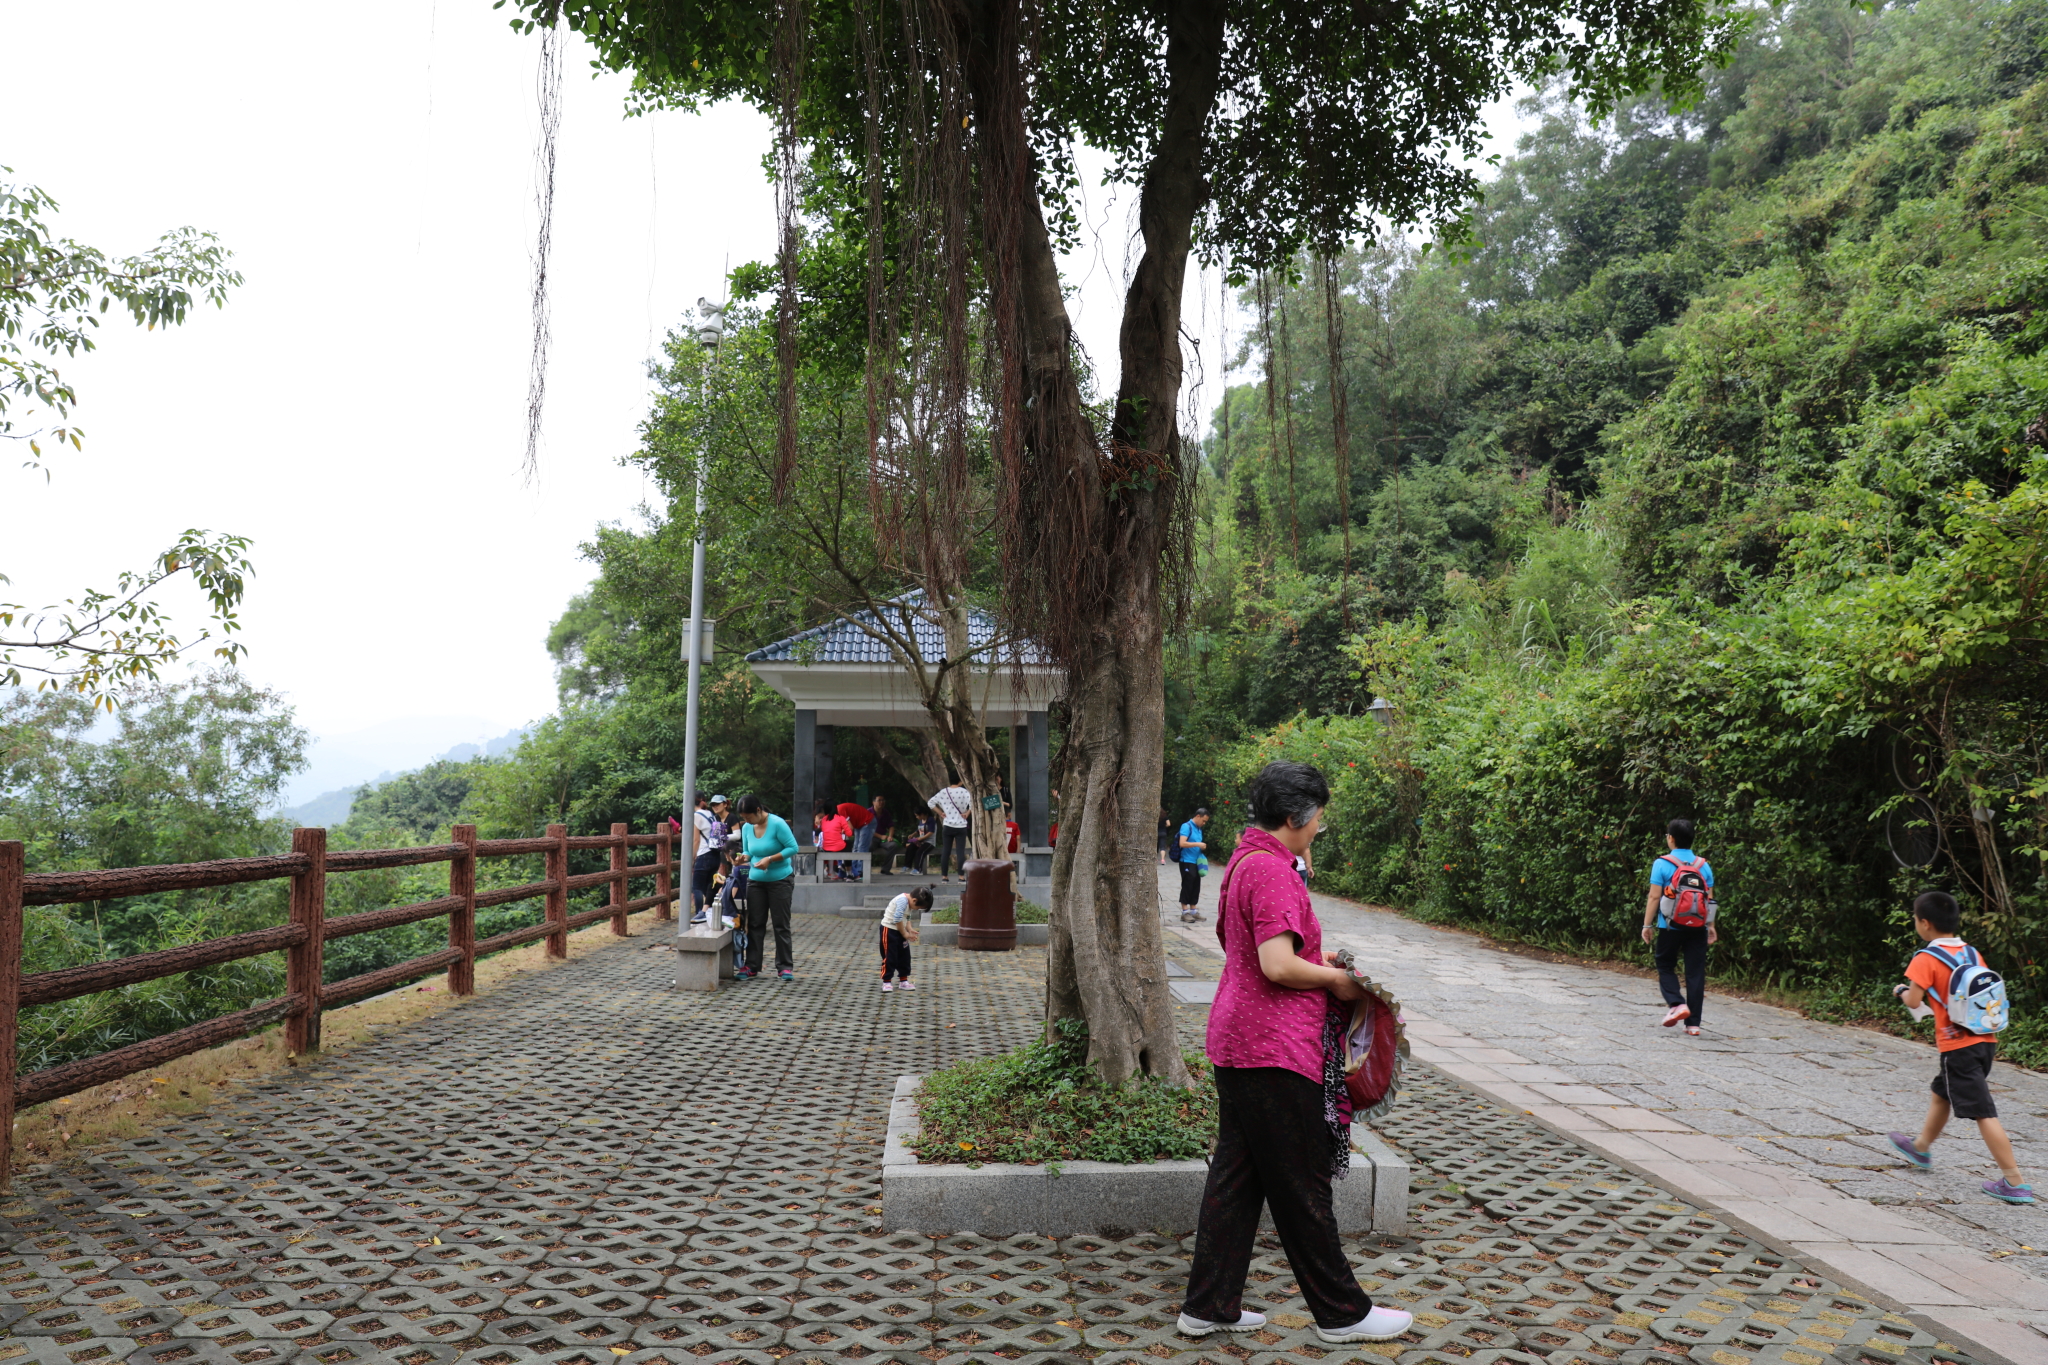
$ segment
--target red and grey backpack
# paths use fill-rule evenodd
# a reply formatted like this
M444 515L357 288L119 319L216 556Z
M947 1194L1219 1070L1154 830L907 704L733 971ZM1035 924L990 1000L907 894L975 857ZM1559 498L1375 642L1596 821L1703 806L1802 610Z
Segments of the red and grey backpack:
M1704 875L1705 860L1696 855L1689 861L1683 862L1667 855L1658 860L1672 863L1674 873L1664 888L1662 910L1671 925L1682 928L1699 928L1709 924L1714 904L1712 890Z

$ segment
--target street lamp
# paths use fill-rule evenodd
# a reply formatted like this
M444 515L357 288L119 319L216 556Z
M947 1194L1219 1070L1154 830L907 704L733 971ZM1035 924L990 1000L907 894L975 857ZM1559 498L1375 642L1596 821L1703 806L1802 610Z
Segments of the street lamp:
M688 858L682 876L691 877L697 850L696 797L699 704L703 638L705 544L703 529L706 506L706 468L701 452L696 471L695 510L696 525L692 561L690 618L682 654L687 664L687 683L684 787ZM723 309L700 296L697 305L699 320L693 331L694 338L714 362L723 336ZM717 934L721 929L707 903L704 934Z
M1391 730L1394 718L1394 705L1385 698L1376 696L1367 708L1368 714L1372 715L1384 729Z

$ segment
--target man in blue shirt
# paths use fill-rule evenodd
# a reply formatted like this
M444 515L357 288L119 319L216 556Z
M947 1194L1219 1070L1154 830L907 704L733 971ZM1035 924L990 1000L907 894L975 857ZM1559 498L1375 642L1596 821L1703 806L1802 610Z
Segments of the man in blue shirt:
M1718 930L1714 922L1715 904L1710 892L1715 880L1711 866L1691 849L1695 828L1692 820L1676 817L1667 826L1667 853L1653 860L1642 931L1643 942L1653 945L1661 991L1669 1009L1661 1024L1669 1028L1684 1021L1689 1036L1700 1036L1708 946L1718 941ZM1681 995L1675 968L1682 954L1685 964L1685 993ZM1692 884L1703 881L1706 892Z
M1176 855L1181 872L1180 911L1182 921L1190 923L1203 918L1198 909L1201 892L1201 880L1207 869L1205 828L1210 817L1206 808L1198 808L1190 819L1181 826L1176 841Z

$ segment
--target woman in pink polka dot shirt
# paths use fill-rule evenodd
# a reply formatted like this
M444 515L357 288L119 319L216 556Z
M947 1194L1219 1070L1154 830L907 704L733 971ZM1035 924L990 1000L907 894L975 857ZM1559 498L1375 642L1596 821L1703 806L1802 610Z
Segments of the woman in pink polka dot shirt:
M1409 1330L1411 1314L1372 1305L1345 1257L1332 1206L1332 1184L1348 1168L1350 1111L1339 1043L1345 1013L1336 1002L1359 999L1363 989L1348 972L1327 964L1320 927L1293 861L1308 852L1330 794L1322 773L1306 763L1268 763L1250 785L1252 825L1244 831L1223 878L1216 929L1227 960L1208 1021L1206 1053L1214 1068L1219 1101L1219 1138L1208 1172L1188 1290L1177 1325L1184 1335L1257 1330L1266 1317L1242 1308L1242 1296L1262 1207L1268 1208L1322 1340L1335 1343L1394 1339Z

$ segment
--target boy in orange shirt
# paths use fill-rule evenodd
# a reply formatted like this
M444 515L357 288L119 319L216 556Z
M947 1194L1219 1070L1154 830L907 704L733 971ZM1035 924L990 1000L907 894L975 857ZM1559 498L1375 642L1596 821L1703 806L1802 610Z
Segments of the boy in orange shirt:
M1982 1182L1983 1192L2010 1204L2029 1204L2036 1201L2030 1185L2022 1181L2009 1137L1998 1117L1988 1080L1996 1050L1996 1037L1974 1033L1953 1024L1946 1007L1952 969L1927 951L1915 953L1906 970L1906 983L1894 989L1908 1009L1917 1009L1924 1003L1933 1009L1940 1069L1934 1082L1927 1116L1917 1141L1898 1131L1887 1136L1903 1159L1923 1170L1931 1167L1930 1148L1939 1137L1951 1115L1975 1121L1990 1153L2002 1171L2000 1180ZM1915 931L1924 943L1954 956L1967 947L1959 936L1960 910L1954 898L1940 891L1923 892L1913 904Z

